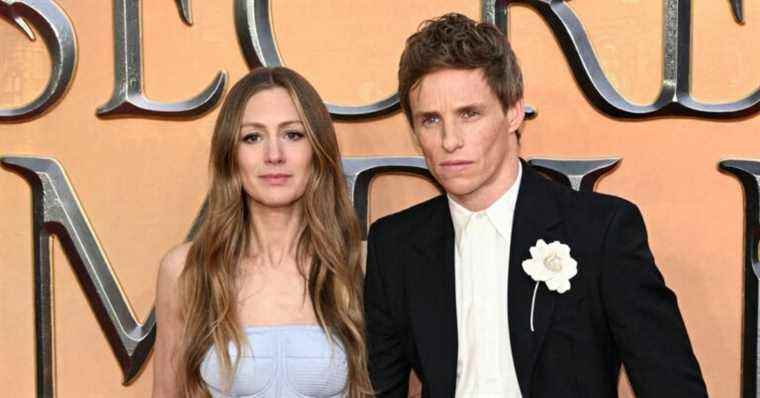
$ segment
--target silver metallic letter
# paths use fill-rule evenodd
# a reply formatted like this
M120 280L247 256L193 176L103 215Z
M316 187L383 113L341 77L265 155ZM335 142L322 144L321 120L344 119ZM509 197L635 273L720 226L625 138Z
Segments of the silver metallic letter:
M172 116L183 117L199 115L210 109L218 102L222 95L227 77L225 72L219 72L209 86L197 96L189 100L172 103L163 103L149 100L142 92L141 26L140 21L140 0L114 0L113 5L115 56L114 62L115 86L111 99L97 110L97 116L157 116L168 117ZM178 0L178 8L185 23L191 24L191 18L188 0Z
M744 23L743 9L743 5L742 0L731 0L731 4L732 8L735 18L738 23Z
M369 186L372 179L380 174L391 172L413 174L425 177L435 182L428 170L422 157L417 156L413 157L354 157L344 158L342 162L350 199L353 203L362 231L362 240L366 240L366 236L368 229L367 220L368 210Z
M760 368L758 347L759 329L758 284L760 277L760 261L758 247L760 240L760 160L724 160L719 163L719 168L737 177L742 185L745 197L745 218L744 289L744 310L743 315L741 380L742 386L742 397L757 397L760 383Z
M536 10L548 24L562 48L576 79L586 96L599 110L613 117L630 118L642 118L660 116L690 116L704 118L733 118L751 115L760 111L760 88L744 99L732 103L706 104L698 102L690 94L691 64L691 0L665 0L664 52L663 79L661 91L654 103L643 106L632 103L623 98L609 81L600 65L581 22L564 0L483 0L482 19L497 24L503 31L508 32L508 4L525 4ZM736 19L742 21L740 1L732 0Z
M254 68L258 66L283 66L275 42L269 14L269 0L235 0L235 22L238 39L249 68ZM350 119L379 116L397 110L399 102L398 95L395 94L387 98L366 106L344 106L326 103L328 109L333 117Z
M14 22L31 40L35 40L34 34L25 21L28 20L41 34L52 60L52 68L48 84L40 95L28 104L13 109L0 109L0 121L11 121L29 119L41 114L63 96L73 76L77 56L76 39L74 29L70 21L62 9L53 0L0 0L0 15Z
M90 303L122 370L125 384L131 382L147 359L155 338L155 321L153 310L143 325L136 319L101 247L60 164L53 159L32 157L2 157L0 161L9 168L17 172L31 185L33 205L35 320L36 334L36 389L38 397L51 397L55 396L54 381L54 338L52 326L52 267L50 253L50 238L53 233L58 236Z
M529 164L558 182L562 183L576 191L593 191L596 183L601 176L610 172L619 163L620 158L601 159L593 160L570 160L539 158L533 158L528 161Z

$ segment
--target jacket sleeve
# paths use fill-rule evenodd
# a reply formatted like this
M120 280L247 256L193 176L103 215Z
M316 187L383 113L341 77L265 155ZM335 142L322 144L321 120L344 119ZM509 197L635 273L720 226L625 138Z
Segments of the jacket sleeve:
M682 317L678 308L676 296L665 284L648 246L645 226L638 208L629 202L621 201L609 223L604 240L604 260L600 288L605 312L617 348L637 397L707 397L707 392L699 366L692 349Z
M395 264L387 263L387 255L381 248L380 242L390 237L381 233L381 229L376 223L370 228L367 247L367 260L364 290L365 315L367 335L368 357L370 378L377 397L396 397L407 398L410 370L410 365L404 350L407 334L394 313L392 297L398 298L399 290L403 284L403 280L394 280L388 276L394 274L391 269Z

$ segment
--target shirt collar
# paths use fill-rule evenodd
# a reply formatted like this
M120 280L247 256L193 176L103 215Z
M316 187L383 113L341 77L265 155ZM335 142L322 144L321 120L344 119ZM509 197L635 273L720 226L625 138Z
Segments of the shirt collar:
M451 195L447 195L449 204L450 211L455 232L456 246L460 245L465 227L472 216L477 213L485 213L497 231L504 239L508 239L511 235L511 227L522 175L522 165L518 160L518 166L516 179L506 192L487 208L479 212L474 212L466 208L454 200Z

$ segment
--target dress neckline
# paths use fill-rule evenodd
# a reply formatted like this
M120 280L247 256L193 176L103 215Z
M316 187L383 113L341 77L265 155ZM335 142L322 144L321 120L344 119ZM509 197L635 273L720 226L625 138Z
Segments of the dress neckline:
M274 325L244 325L243 328L246 331L269 331L284 330L317 329L321 329L320 325L316 324L278 324Z

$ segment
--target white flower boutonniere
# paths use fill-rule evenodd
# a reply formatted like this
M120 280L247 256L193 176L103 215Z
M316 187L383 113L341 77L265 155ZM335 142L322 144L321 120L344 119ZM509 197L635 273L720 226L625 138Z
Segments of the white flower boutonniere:
M547 287L550 291L555 291L561 294L569 290L571 287L569 280L577 274L577 262L570 255L570 247L557 241L552 242L548 244L540 238L534 246L530 248L531 258L523 261L522 266L524 270L536 283L533 294L531 309L531 317L530 321L531 331L534 331L533 316L537 291L540 282L546 283Z

